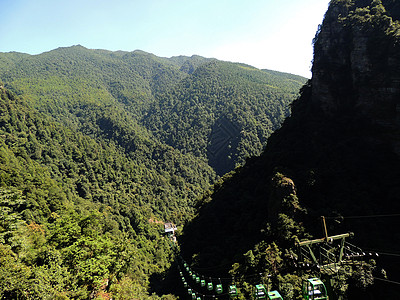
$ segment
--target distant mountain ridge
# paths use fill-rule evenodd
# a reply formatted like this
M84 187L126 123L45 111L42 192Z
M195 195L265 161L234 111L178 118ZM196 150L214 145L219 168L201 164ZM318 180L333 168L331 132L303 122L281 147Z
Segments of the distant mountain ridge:
M111 114L124 115L127 122L133 122L141 134L149 134L167 144L184 152L190 152L196 156L207 160L217 173L222 175L243 163L246 157L260 154L268 137L280 124L289 113L289 104L296 98L299 89L305 81L303 77L265 70L262 71L247 65L224 62L199 56L163 58L138 50L132 52L97 50L90 50L80 46L60 48L34 56L17 53L0 53L0 77L7 87L28 98L35 108L92 135L105 134L98 119L105 110ZM228 120L235 130L231 132L222 130L217 136L211 132L220 125L221 120ZM218 144L215 139L227 141Z

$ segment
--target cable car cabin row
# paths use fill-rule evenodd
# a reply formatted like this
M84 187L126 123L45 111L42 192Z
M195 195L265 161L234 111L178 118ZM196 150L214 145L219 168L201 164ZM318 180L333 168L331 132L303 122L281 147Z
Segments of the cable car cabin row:
M303 293L303 299L308 300L328 300L327 291L324 284L320 279L316 278L311 278L304 281L302 289ZM267 292L265 287L262 283L256 286L255 295L255 299L283 300L282 296L277 291Z
M320 279L316 278L311 278L304 281L302 286L303 298L305 300L328 300L327 292L324 283ZM267 292L266 288L263 284L259 284L255 286L254 299L279 300L283 300L282 296L276 291ZM235 285L230 285L228 291L230 298L235 298L239 294ZM189 288L187 283L184 277L181 278L184 283L184 287L188 289L188 294L194 298L191 299L198 299L198 296ZM222 294L223 290L221 283L215 286L215 292L218 294ZM207 287L209 291L213 291L213 284L208 282Z

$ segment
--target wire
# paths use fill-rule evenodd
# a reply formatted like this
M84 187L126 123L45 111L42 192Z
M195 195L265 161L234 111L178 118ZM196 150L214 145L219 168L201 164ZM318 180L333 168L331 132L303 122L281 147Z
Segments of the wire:
M327 217L324 218L328 219L346 219L369 218L373 218L390 217L400 217L400 214L382 214L380 215L369 215L351 216L345 216Z
M384 214L380 215L373 215L357 216L348 216L343 218L349 219L352 218L352 219L359 218L372 218L389 217L399 217L400 215L400 214Z
M193 295L193 293L200 296L208 298L212 298L224 296L229 295L229 293L213 294L204 294L191 287L191 285L187 284L187 288L188 290L190 289L192 293Z
M376 252L380 255L382 255L393 256L400 257L400 254L388 253Z
M398 282L394 281L381 278L374 277L374 279L386 282L395 284L400 285L400 282Z
M366 248L362 248L366 251L370 251L368 252L372 251L380 255L393 256L400 257L400 253L392 253L388 252L385 250L372 249ZM385 252L380 252L383 251Z
M377 252L375 253L378 253L380 255L393 256L400 257L400 254L391 253Z
M221 264L216 266L204 267L192 267L192 270L203 271L208 271L221 270L228 266L232 267L232 263L224 263L226 264ZM181 259L185 262L186 262L180 254L178 254Z
M234 276L228 277L215 277L202 274L196 271L200 268L197 268L189 267L191 271L195 273L198 276L203 278L207 278L211 280L212 281L232 281L234 278ZM261 277L265 276L270 277L270 275L265 272L260 272L256 273L243 276L240 278L247 279L255 277ZM183 265L185 264L189 265L182 257L180 254L179 257L182 261L182 270L183 268L185 271L185 267Z
M230 263L224 263L226 264L217 265L219 266L205 267L193 267L193 270L204 271L209 271L222 270L226 268L224 267L230 266L231 268L232 264Z

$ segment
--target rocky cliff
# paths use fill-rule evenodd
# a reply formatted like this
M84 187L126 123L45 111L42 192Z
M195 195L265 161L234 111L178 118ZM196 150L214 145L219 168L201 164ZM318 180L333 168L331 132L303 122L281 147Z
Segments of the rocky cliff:
M299 199L309 207L312 213L330 215L334 214L348 215L373 214L377 212L392 212L400 209L398 196L400 192L397 182L400 178L400 27L400 10L398 1L362 0L357 1L338 0L332 1L314 41L314 60L312 69L313 77L303 89L301 97L293 104L292 115L271 139L261 159L269 170L277 167L286 172L294 181L298 189ZM380 229L371 229L377 233L389 223L382 222ZM371 239L367 244L374 244Z
M343 1L332 1L326 15L322 27L315 40L312 84L312 103L321 109L323 113L332 118L339 118L348 117L352 119L362 119L370 121L370 123L383 127L386 132L385 136L392 140L392 149L400 155L400 142L398 138L400 125L400 43L399 4L394 1L385 1L385 5L380 1Z
M228 264L242 251L246 252L254 241L263 239L263 227L268 222L274 226L273 219L279 204L275 202L277 193L272 178L279 172L292 179L296 187L296 193L292 199L298 199L301 206L306 208L308 213L303 220L306 229L315 236L321 236L319 216L345 216L340 222L328 222L328 230L330 234L353 231L356 237L354 242L364 248L396 253L400 236L393 228L400 226L398 218L374 218L369 216L400 213L400 142L400 24L400 1L334 0L331 4L315 40L313 74L312 79L301 89L301 96L292 105L292 114L278 131L271 136L263 154L259 157L248 160L246 165L217 187L201 210L199 216L187 229L183 247L184 253L198 253L197 259L200 265L215 264L221 261ZM388 268L389 277L396 276L396 263L383 261ZM360 218L345 218L354 216L364 216Z

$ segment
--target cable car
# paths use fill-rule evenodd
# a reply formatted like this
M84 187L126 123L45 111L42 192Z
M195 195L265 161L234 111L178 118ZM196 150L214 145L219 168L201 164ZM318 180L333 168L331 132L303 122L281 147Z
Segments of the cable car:
M267 294L266 289L264 285L263 284L260 284L256 285L255 295L255 299L268 299L266 298Z
M196 293L192 293L192 295L191 296L193 300L196 300L197 296Z
M197 284L200 283L200 277L196 276L195 280Z
M201 281L201 286L204 287L206 286L206 282L203 278Z
M189 288L188 290L188 294L191 295L192 295L192 289Z
M317 278L311 278L304 281L303 280L303 285L302 289L303 293L303 298L306 300L320 300L329 299L327 293L324 283L321 280Z
M196 275L194 272L192 275L192 279L195 280L197 276Z
M223 290L222 284L217 284L215 288L216 293L218 294L222 294Z
M207 287L208 291L212 291L213 289L213 283L211 282L207 284Z
M185 280L184 285L184 287L187 288L188 286L187 282Z
M237 289L235 285L231 285L230 287L229 285L228 293L231 298L236 297L238 294Z
M268 292L268 299L271 300L283 300L282 296L280 295L278 291L270 291L272 292Z

